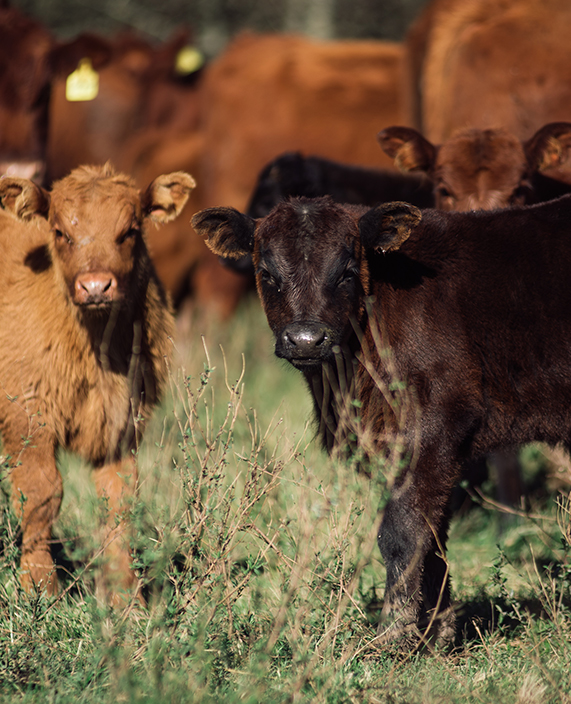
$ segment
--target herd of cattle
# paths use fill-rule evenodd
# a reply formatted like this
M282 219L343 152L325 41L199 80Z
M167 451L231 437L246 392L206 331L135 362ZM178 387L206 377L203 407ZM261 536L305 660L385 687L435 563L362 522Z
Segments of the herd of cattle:
M110 39L86 34L66 43L57 40L38 22L4 3L0 5L0 269L4 272L0 298L0 433L10 466L14 505L22 523L21 583L27 588L58 589L50 548L51 530L61 502L62 484L55 458L60 445L78 452L93 463L95 484L111 510L101 537L106 558L105 592L115 602L124 589L138 596L125 535L125 512L138 475L133 457L146 418L164 388L175 325L171 306L208 318L227 319L254 281L275 340L275 353L302 372L313 399L318 431L327 452L383 456L397 440L407 462L384 513L377 540L388 572L379 636L408 644L430 637L445 644L455 636L446 551L450 494L463 468L492 452L498 457L532 440L571 447L571 194L571 42L571 3L559 0L430 0L402 44L377 42L313 42L297 36L240 36L217 60L189 74L176 68L189 36L183 30L158 48L131 34ZM97 88L87 101L69 97L69 78L81 65ZM411 401L405 412L393 390L404 382Z

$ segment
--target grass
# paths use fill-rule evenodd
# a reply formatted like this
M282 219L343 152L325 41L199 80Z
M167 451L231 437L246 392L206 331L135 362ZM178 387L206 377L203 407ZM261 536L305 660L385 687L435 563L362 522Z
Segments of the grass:
M385 575L376 544L376 530L392 468L384 467L370 480L324 455L313 436L309 396L299 375L273 358L271 336L257 303L251 300L228 328L201 340L197 332L173 364L171 390L149 427L140 454L140 493L132 508L134 562L147 598L147 609L134 604L112 610L94 598L95 568L85 569L98 549L90 536L97 535L98 504L89 482L89 470L75 457L62 454L60 463L66 493L55 533L64 592L56 599L22 593L17 577L19 531L4 490L0 531L0 702L246 702L402 703L491 702L534 704L571 701L571 659L569 507L562 489L569 486L569 470L558 455L546 458L541 448L528 448L521 454L528 473L538 477L547 470L557 478L559 493L537 494L531 509L506 521L489 501L454 519L448 554L460 629L454 650L398 654L373 645Z

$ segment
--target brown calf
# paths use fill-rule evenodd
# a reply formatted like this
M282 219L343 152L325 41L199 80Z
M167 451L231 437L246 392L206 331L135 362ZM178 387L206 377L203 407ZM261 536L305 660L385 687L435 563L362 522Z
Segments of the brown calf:
M406 127L389 127L379 132L378 139L384 151L395 160L395 165L405 172L424 172L433 182L436 207L443 210L486 210L547 200L569 191L568 185L542 174L553 174L555 170L565 165L571 143L571 123L559 122L545 125L524 143L505 129L468 129L459 131L440 145L434 145L414 129Z
M377 540L387 569L386 593L380 632L390 637L414 637L417 627L445 642L453 637L455 616L450 605L448 568L444 555L449 522L447 503L462 465L498 448L538 441L571 445L571 289L568 282L571 263L571 195L544 204L487 212L441 212L397 202L370 208L334 204L329 198L295 199L278 205L268 216L257 221L230 208L211 208L195 215L193 224L218 254L238 257L251 252L257 274L258 291L275 339L275 352L302 372L311 392L322 439L329 450L345 446L352 434L365 441L367 454L384 456L398 438L407 463L385 510ZM408 408L394 397L395 382L406 385L411 403Z
M54 459L58 445L79 453L93 464L98 493L108 500L109 516L103 537L109 572L120 586L129 587L134 581L123 524L117 521L137 480L134 456L144 421L164 388L173 324L168 301L148 255L144 232L149 224L171 221L181 212L195 181L183 172L160 176L141 194L131 179L106 167L81 167L54 185L50 194L26 179L0 179L0 265L3 284L0 290L0 427L5 452L11 457L11 477L14 504L22 523L22 582L25 587L45 586L52 594L58 587L49 545L52 525L59 511L63 485Z

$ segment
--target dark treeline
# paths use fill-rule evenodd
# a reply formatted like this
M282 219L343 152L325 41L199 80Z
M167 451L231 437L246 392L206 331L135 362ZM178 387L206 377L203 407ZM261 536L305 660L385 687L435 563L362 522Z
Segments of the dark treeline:
M127 29L134 29L151 38L164 41L181 23L193 28L197 45L210 56L218 53L232 36L245 29L263 32L293 31L324 39L402 39L408 26L427 0L159 0L54 0L12 0L11 4L40 19L60 37L70 37L84 31L93 31L108 35Z

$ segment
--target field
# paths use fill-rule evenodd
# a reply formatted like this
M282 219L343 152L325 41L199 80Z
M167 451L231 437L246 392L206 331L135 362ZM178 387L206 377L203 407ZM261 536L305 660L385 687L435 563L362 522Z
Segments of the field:
M454 517L448 555L459 626L453 649L399 653L375 643L376 623L383 595L384 572L376 544L376 530L399 457L376 468L371 479L324 455L314 438L309 397L299 374L273 357L273 343L257 301L251 299L228 328L181 345L172 370L171 391L151 423L139 452L140 492L132 507L133 555L148 607L133 601L113 610L94 598L100 557L94 536L106 506L99 505L89 483L89 470L73 455L58 458L66 490L54 542L63 590L57 598L22 593L17 576L19 534L9 500L8 482L4 480L0 506L0 702L221 702L404 703L492 702L530 704L571 701L571 541L568 496L571 473L559 454L534 446L521 451L525 474L532 489L527 510L506 515L485 499ZM493 495L492 484L483 489Z

